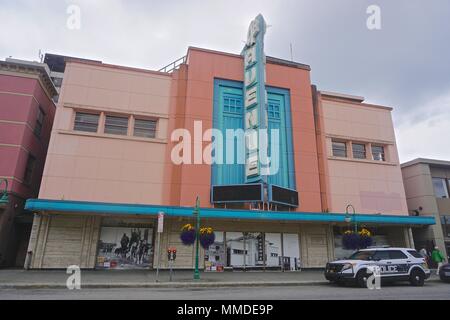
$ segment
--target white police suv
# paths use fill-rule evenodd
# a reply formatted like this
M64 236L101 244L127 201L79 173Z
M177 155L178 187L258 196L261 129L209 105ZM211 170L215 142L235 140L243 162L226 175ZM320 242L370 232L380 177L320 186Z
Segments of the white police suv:
M372 268L378 268L380 272L380 277L382 281L408 281L414 286L423 286L425 279L429 278L431 273L425 260L416 250L408 248L372 247L370 248L357 251L347 259L327 263L325 271L325 278L331 282L342 283L353 282L362 287L366 287L367 280L371 275Z

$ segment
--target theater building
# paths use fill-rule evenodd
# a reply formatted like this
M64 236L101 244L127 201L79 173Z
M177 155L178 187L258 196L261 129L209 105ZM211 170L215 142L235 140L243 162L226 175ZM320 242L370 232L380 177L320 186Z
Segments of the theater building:
M274 269L297 270L301 268L323 267L326 262L347 253L341 247L341 233L356 224L373 230L377 244L413 246L411 228L434 224L434 217L413 217L408 215L390 108L364 103L364 98L320 91L310 84L310 66L264 55L264 23L260 16L252 24L246 46L240 55L190 47L186 55L171 67L156 72L77 59L67 59L39 198L27 201L27 208L35 214L29 249L32 253L30 268L65 268L71 264L85 268L115 269L128 268L156 268L157 213L164 212L164 227L161 236L161 252L173 246L177 248L176 268L192 268L194 264L194 247L181 244L180 230L183 225L194 222L193 209L197 196L200 200L201 225L214 228L216 242L206 250L201 249L201 266L213 269L218 266L231 269ZM279 135L276 141L270 136L267 149L278 170L269 174L259 151L264 148L262 139L251 136L233 139L233 148L244 149L244 162L208 163L203 155L228 156L230 149L216 147L211 154L211 128L226 135L226 130L276 129ZM349 225L345 212L349 204L356 210ZM167 254L161 254L161 267L168 267ZM180 142L193 141L189 146L180 150ZM228 158L236 160L238 151Z

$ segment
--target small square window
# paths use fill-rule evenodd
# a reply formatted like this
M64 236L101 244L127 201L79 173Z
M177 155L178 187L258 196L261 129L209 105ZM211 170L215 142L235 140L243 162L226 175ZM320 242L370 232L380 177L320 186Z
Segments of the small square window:
M141 137L151 138L155 138L156 136L156 127L157 121L155 120L135 119L134 128L134 136Z
M41 136L44 120L45 115L41 108L42 107L38 107L36 121L34 131L34 132L38 138L39 137Z
M32 183L34 170L35 170L35 165L36 161L35 157L30 154L28 157L25 169L23 180L24 184L30 185Z
M372 156L373 160L378 161L386 161L385 158L385 153L384 148L385 147L381 146L372 145Z
M108 134L123 135L127 135L128 129L128 117L115 116L107 115L105 121L105 128L104 132Z
M364 144L360 144L354 143L352 144L353 158L360 159L366 159L366 151L365 146Z
M345 142L333 141L332 144L332 148L333 156L338 157L347 157L347 149L346 144Z
M99 119L99 114L92 114L88 113L76 112L75 120L74 125L74 130L78 131L91 132L97 132Z

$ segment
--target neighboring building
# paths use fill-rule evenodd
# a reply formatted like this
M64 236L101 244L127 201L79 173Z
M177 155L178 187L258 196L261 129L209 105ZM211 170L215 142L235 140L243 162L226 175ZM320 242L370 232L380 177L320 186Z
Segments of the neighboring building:
M208 265L248 269L283 267L288 270L324 266L327 261L342 253L338 241L343 228L349 228L345 213L348 204L355 206L357 223L373 230L381 243L413 247L410 228L434 224L434 218L408 216L391 117L389 108L364 104L362 98L315 91L310 84L310 66L265 56L260 32L241 55L190 47L186 57L172 68L159 72L66 58L64 77L39 198L27 201L27 208L36 213L29 248L32 253L31 268L64 268L71 264L85 268L147 268L156 266L156 215L165 212L164 231L161 237L161 252L172 246L177 248L176 268L192 268L194 264L193 247L183 246L179 237L181 226L193 222L193 207L198 196L201 202L201 225L213 227L217 241L208 251L200 250ZM277 173L265 176L265 166L254 150L264 146L252 136L236 141L235 148L245 148L245 163L213 164L202 162L202 155L211 143L207 133L213 127L225 136L227 129L269 128L279 130ZM161 254L161 267L168 267L167 254ZM180 138L194 143L181 149ZM177 155L194 164L174 162ZM216 147L215 158L223 151L225 159L227 150ZM269 151L275 145L269 137ZM184 133L175 129L188 129Z
M404 215L408 212L399 161L393 124L391 116L392 108L364 103L364 98L328 92L316 92L315 100L317 119L317 128L319 141L319 161L321 173L322 205L325 211L332 212L343 212L348 204L352 205L358 213ZM378 245L414 246L409 225L399 226L384 224L371 227ZM341 248L342 233L347 227L336 226L334 230L336 257L341 258L350 254Z
M418 158L401 165L408 206L411 215L418 216L435 216L436 224L430 227L414 230L414 238L417 248L425 247L430 253L435 245L439 246L442 251L446 251L448 257L450 254L450 199L449 195L450 179L450 161L437 160Z
M44 57L44 62L48 67L50 71L50 76L55 87L58 93L53 99L56 103L58 101L61 88L64 76L65 68L65 59L77 59L87 61L100 62L102 61L83 59L61 55L53 54L46 53Z
M9 202L0 207L0 267L23 266L29 239L33 218L32 214L23 212L26 199L37 197L41 180L55 112L55 106L51 98L57 93L49 76L49 70L45 65L40 63L13 59L6 59L6 61L0 61L0 179L7 179L8 183Z

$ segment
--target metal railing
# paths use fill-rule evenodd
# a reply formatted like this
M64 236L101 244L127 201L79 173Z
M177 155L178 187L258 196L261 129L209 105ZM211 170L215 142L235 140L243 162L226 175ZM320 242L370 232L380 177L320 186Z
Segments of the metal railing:
M171 73L177 69L178 69L180 65L186 63L187 57L188 56L184 56L164 67L157 71L161 72L170 73Z

